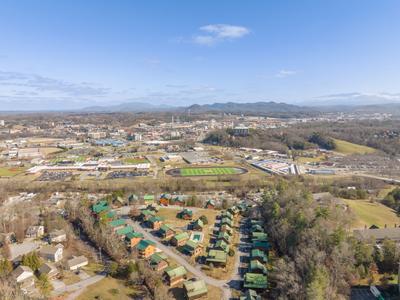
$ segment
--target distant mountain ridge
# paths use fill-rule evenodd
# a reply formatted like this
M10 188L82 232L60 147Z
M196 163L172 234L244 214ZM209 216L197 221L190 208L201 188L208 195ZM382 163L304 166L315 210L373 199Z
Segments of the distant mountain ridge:
M314 111L314 109L310 107L304 107L291 104L283 103L279 103L271 101L267 102L240 103L233 102L221 103L208 104L202 105L195 104L188 107L186 109L192 112L202 113L203 112L214 112L237 113L293 113Z

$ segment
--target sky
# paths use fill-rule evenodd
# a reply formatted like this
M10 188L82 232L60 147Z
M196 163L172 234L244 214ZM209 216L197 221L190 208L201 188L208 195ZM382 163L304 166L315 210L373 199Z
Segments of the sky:
M153 104L184 106L195 103L272 101L294 103L322 101L344 94L378 96L389 99L400 100L400 0L346 0L324 1L319 0L239 1L165 1L39 0L2 0L0 6L0 110L76 109L96 105L113 105L126 102L143 102Z

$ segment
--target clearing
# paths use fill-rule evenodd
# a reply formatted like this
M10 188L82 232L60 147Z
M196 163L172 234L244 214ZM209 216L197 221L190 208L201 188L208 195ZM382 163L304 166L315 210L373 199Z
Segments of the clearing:
M0 177L10 177L23 173L26 169L27 168L21 167L1 167L0 170Z
M344 154L348 155L351 154L367 154L371 153L376 152L376 149L367 146L356 144L342 140L336 139L334 139L334 140L336 144L336 148L334 151Z
M86 288L84 292L76 300L88 300L92 299L113 300L125 300L132 299L136 295L136 291L132 288L125 285L124 281L119 280L109 277L107 277L96 283Z
M351 200L343 199L349 206L351 210L355 215L356 219L353 225L354 228L364 228L365 224L368 227L374 224L382 228L385 224L389 227L394 227L395 224L400 224L400 218L397 216L395 211L388 207L378 202L373 203L368 200Z

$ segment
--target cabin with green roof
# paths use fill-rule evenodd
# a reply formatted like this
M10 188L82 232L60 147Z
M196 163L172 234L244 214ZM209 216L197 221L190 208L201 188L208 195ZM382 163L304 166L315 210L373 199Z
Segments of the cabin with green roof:
M225 225L229 225L232 229L233 225L233 221L230 219L225 217L223 218L222 219L220 224L221 226Z
M207 200L207 201L205 205L205 208L208 209L214 209L216 205L215 201L211 199Z
M221 215L221 219L226 218L233 220L233 215L228 211L224 211Z
M220 250L224 251L224 252L228 253L230 248L229 244L225 242L225 241L221 239L222 240L217 240L213 248L213 249Z
M265 265L258 261L259 260L253 259L255 260L251 260L249 265L248 269L250 273L257 273L267 275L267 269Z
M168 224L162 224L158 232L161 237L165 239L170 239L176 232L172 225Z
M232 237L226 232L219 232L219 234L217 236L217 240L222 240L229 244L231 243L231 241Z
M165 277L169 286L172 287L182 282L186 279L187 272L185 268L182 266L173 266L175 267L169 266L171 267L167 267L164 272L165 273Z
M142 239L135 248L138 250L139 256L141 258L148 258L155 253L156 247L155 249L155 244L153 241L145 239Z
M266 289L268 286L267 276L263 274L253 273L248 272L248 273L245 274L244 279L244 288L254 289L257 290Z
M209 250L207 255L206 262L207 264L217 266L225 266L227 262L227 253L221 250L218 250L212 249L210 250Z
M106 200L102 200L96 203L97 204L92 205L92 212L97 215L104 211L108 211L110 208L108 202Z
M155 197L154 195L147 194L143 196L144 203L148 205L149 204L150 204L154 203Z
M228 209L228 212L232 214L234 216L238 215L239 214L239 210L237 206L232 206L232 207Z
M143 211L142 209L139 217L139 221L140 220L143 222L148 221L151 217L155 216L155 212L150 210L144 209Z
M159 230L162 224L163 224L164 218L163 218L159 216L151 216L146 223L148 227L154 230Z
M149 264L152 269L156 271L161 271L168 267L169 263L168 262L168 258L166 254L162 252L156 252L150 256Z
M122 228L121 228L117 230L116 229L116 234L122 239L124 239L126 235L130 232L133 232L134 231L132 227L131 226L127 226Z
M189 227L191 230L198 231L202 231L204 227L204 224L202 220L200 219L198 219L190 223Z
M187 232L183 232L181 233L175 234L171 239L170 241L172 245L177 246L183 246L189 238L189 234Z
M270 245L268 241L253 241L252 244L252 248L254 249L258 249L264 251L268 251L270 249Z
M193 218L193 214L192 210L186 208L184 209L177 214L177 218L187 220L191 220Z
M266 233L262 232L252 232L252 235L251 240L254 241L268 241L268 235Z
M251 232L258 232L262 233L264 232L264 228L260 225L259 224L255 224L251 226Z
M199 243L192 240L188 240L182 248L181 251L186 254L191 256L192 257L196 257L202 254L203 248L203 246Z
M112 229L115 233L115 231L124 227L126 223L126 220L124 219L117 219L112 221L111 220L108 224Z
M242 296L241 295L240 300L260 300L262 299L260 295L258 295L256 291L251 289L248 289L244 294L244 296Z
M204 280L188 280L183 283L184 291L184 293L186 297L186 299L191 300L197 299L207 295L208 291L206 284Z
M136 246L143 238L144 237L142 233L134 232L133 231L128 233L127 233L125 237L125 240L129 247L132 248Z
M268 257L264 251L257 249L253 249L251 250L251 254L250 256L252 260L257 260L264 264L268 262Z
M184 206L186 202L187 196L183 195L175 195L170 199L170 203L171 205Z

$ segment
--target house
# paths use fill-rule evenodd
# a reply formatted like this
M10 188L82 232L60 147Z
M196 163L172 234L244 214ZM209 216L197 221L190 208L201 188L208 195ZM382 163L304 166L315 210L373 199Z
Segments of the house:
M183 246L189 238L189 234L187 232L183 232L181 233L175 234L171 239L170 241L172 245L177 246Z
M108 225L112 228L113 232L114 232L125 227L126 221L125 219L115 219L117 220L113 220L108 223Z
M104 211L108 211L110 208L108 202L105 200L101 200L92 206L92 212L94 215L98 215L102 212Z
M31 268L24 266L21 265L16 268L11 274L11 275L22 290L29 288L34 286L35 279L34 274Z
M168 262L168 257L162 252L158 252L151 255L150 258L149 264L152 269L156 271L161 271L168 267L169 263Z
M186 277L187 273L186 269L182 266L177 266L171 267L172 266L168 267L164 271L167 282L167 284L171 287L172 287L184 281Z
M63 256L63 247L57 247L49 245L47 247L47 245L40 248L39 253L39 254L43 259L48 260L54 262L58 262L62 260Z
M270 247L270 244L266 241L253 241L252 244L252 248L254 249L258 249L264 251L268 251Z
M249 272L245 274L244 279L244 288L254 289L258 290L262 289L266 289L268 287L267 276L263 274L253 273L252 273Z
M49 279L55 278L59 273L57 267L56 269L55 265L49 262L42 264L38 270L38 271L40 275L44 274L44 275L48 276Z
M256 291L251 289L248 289L244 294L244 296L242 296L241 295L240 300L260 300L262 299L260 295L258 295Z
M184 209L177 214L177 218L178 218L186 220L191 220L193 216L193 212L191 210L184 208L186 209Z
M37 250L39 248L39 244L35 242L24 241L24 242L19 244L19 243L10 244L9 247L10 256L9 259L15 264L16 264L21 261L23 255L25 255Z
M124 239L129 232L133 232L133 228L131 226L127 226L117 230L116 233L121 239Z
M223 225L227 225L232 228L233 226L233 221L230 219L226 217L222 218L221 221L220 226L222 227Z
M257 249L252 249L251 252L251 256L250 254L251 260L257 260L262 263L264 264L268 262L268 258L264 251Z
M368 229L354 230L353 233L354 237L360 240L367 241L375 241L376 243L380 243L387 239L397 242L397 243L400 242L400 227L395 227L391 228L378 228Z
M268 235L266 233L262 232L252 232L252 235L251 240L254 241L268 241Z
M188 240L184 246L182 248L182 252L191 256L192 257L196 257L202 254L203 248L203 246L199 243L192 240Z
M227 262L227 253L221 250L210 249L207 255L206 262L207 264L215 266L225 266Z
M197 299L207 295L208 291L207 287L204 280L188 280L183 283L185 298L189 300Z
M151 210L143 209L145 210L141 210L141 212L139 218L140 221L144 222L148 221L151 217L155 216L155 212Z
M137 248L139 255L140 258L148 258L155 253L156 247L155 249L155 244L153 241L142 239L138 244L136 248Z
M224 252L228 253L230 248L229 244L227 243L222 239L221 240L217 240L213 248L213 249L220 250L224 251Z
M184 195L177 195L173 196L170 200L170 203L171 205L184 206L186 202L186 198L188 198Z
M49 239L51 243L61 243L66 241L67 240L67 236L65 230L61 229L62 230L54 230L49 233Z
M173 229L172 225L168 224L164 224L160 226L159 232L160 236L165 239L169 239L174 235L176 231Z
M255 224L251 226L251 231L252 233L257 232L263 233L264 231L263 227L262 226L258 224Z
M202 231L204 227L204 224L202 220L200 219L198 219L190 223L189 227L191 230L198 231Z
M75 270L79 269L84 266L88 265L88 260L85 256L81 255L83 256L73 257L73 258L68 260L67 263L67 269L70 270Z
M255 259L256 260L251 260L249 265L248 269L250 273L267 274L267 268L262 263Z
M226 232L220 232L217 236L217 240L222 240L227 243L229 244L231 243L231 239L232 239L230 235Z
M161 226L163 223L163 218L158 216L154 216L150 218L149 219L147 222L148 227L149 227L154 230L159 230Z
M232 214L233 216L237 216L238 215L240 211L238 207L236 206L232 206L232 207L228 209L228 212Z
M171 194L161 194L159 202L160 205L167 206L170 204L170 201L172 197L171 198Z
M31 226L27 229L25 237L28 238L41 238L44 234L44 226L40 225L38 226Z
M125 237L125 240L130 248L132 248L136 246L143 238L143 233L133 232L134 231L127 233Z
M216 205L214 200L209 199L209 201L208 199L205 205L205 208L208 209L215 209L215 207Z
M228 211L224 211L221 215L221 219L226 218L231 219L229 220L233 220L233 215Z
M233 233L233 231L232 227L227 224L223 224L223 226L222 224L219 230L220 232L224 232L230 235L234 234Z
M145 196L144 194L143 201L145 202L143 203L147 205L152 204L154 203L154 199L155 199L154 195L146 194Z

